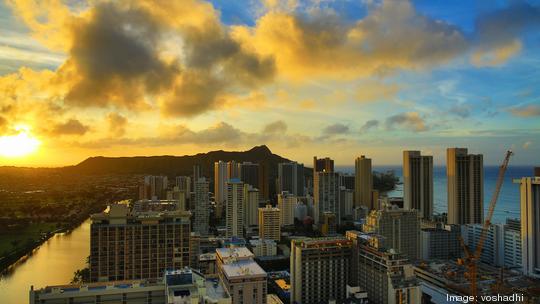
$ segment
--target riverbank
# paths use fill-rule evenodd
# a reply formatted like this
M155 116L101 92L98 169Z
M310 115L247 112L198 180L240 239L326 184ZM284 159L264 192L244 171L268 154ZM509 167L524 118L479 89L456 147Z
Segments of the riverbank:
M2 304L15 304L28 303L28 292L33 285L36 288L42 288L48 286L64 284L70 282L73 278L74 272L86 266L86 261L90 251L90 231L91 221L88 219L79 226L71 230L64 233L56 233L28 255L19 260L0 276L0 299Z
M82 224L86 219L84 219L81 221L73 222L68 224L68 226L59 228L53 231L43 232L38 240L31 239L27 239L24 246L20 247L10 252L6 255L0 258L0 274L8 273L12 267L16 265L16 264L25 260L33 254L43 243L47 242L50 238L59 233L68 233Z

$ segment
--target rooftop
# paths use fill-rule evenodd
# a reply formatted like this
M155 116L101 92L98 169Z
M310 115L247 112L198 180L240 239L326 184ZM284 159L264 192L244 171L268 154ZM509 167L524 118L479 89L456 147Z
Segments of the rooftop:
M294 244L300 245L301 247L305 248L309 247L330 246L335 246L350 245L351 241L341 236L337 236L333 237L329 237L311 238L302 238L294 240L293 239Z
M254 239L249 241L252 246L262 245L263 243L267 245L276 245L276 242L274 240L266 239Z
M233 278L242 277L266 277L267 275L265 271L254 261L250 259L246 260L242 260L227 264L222 265L223 271L229 279Z
M241 259L252 258L255 256L254 255L250 250L245 247L231 247L227 248L218 248L216 249L216 253L220 258L222 260L231 259L229 258Z

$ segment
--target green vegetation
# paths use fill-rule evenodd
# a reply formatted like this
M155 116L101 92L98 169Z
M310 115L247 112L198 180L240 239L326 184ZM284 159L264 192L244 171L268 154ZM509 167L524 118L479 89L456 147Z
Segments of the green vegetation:
M6 167L0 167L0 271L31 251L56 232L68 230L75 228L92 214L103 210L111 202L124 199L134 198L137 193L136 187L140 176L132 175L82 175L60 169L41 169Z
M374 172L373 175L373 188L378 191L382 193L382 192L386 192L394 190L398 182L399 184L399 178L394 175L396 174L392 171L388 171L383 173L378 172Z
M4 256L13 251L18 250L39 241L58 228L56 223L32 223L22 227L11 227L11 229L3 230L0 234L0 256Z
M89 260L90 260L90 256L88 256L86 260L86 266L85 268L79 269L74 272L74 276L71 281L72 284L85 283L90 281L90 268L89 270L90 265Z

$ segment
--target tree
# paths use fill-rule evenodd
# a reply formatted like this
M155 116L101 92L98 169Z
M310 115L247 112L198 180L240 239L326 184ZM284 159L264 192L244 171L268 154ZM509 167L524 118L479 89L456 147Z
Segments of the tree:
M88 282L90 277L90 272L88 267L84 267L86 268L80 269L74 272L74 276L71 282L72 284L83 283Z

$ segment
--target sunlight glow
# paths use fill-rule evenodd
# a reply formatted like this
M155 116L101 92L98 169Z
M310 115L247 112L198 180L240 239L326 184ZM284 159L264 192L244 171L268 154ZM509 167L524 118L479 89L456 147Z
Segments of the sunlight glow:
M32 153L37 150L41 142L30 134L29 127L25 126L19 126L14 129L19 133L15 135L1 136L0 139L0 155L6 157L22 157Z

